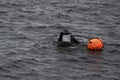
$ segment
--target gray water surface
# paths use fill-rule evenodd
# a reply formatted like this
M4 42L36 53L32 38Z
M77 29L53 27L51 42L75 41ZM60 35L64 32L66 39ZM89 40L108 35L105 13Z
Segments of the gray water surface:
M120 0L0 0L0 80L120 80ZM56 42L60 31L64 30L62 29L67 29L73 33L77 39L82 43L78 46L71 48L56 48ZM103 51L95 52L91 52L86 49L86 44L87 40L92 37L99 37L103 39L105 47L104 47Z

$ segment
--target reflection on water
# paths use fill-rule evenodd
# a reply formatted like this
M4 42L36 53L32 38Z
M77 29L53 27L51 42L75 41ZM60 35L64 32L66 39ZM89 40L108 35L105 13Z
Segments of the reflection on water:
M103 52L104 51L92 51L88 50L88 54L87 55L89 56L98 57L102 56Z
M88 61L91 61L95 63L95 64L88 65L89 67L88 66L89 70L98 72L102 71L102 68L99 63L101 62L102 51L88 51L87 57L88 55L88 58L89 56Z
M90 63L88 63L87 68L88 71L92 74L93 74L92 78L94 79L92 80L102 80L101 76L99 75L102 74L104 67L100 64L102 60L101 61L102 51L88 51L87 57L88 55L88 61L90 61ZM91 63L92 63L92 64L91 65ZM95 77L96 76L98 77Z

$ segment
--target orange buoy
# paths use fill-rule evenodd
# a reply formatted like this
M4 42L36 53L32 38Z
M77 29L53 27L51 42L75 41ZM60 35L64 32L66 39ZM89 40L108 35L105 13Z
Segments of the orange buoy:
M104 46L102 39L98 38L93 38L88 40L87 48L90 50L97 51L98 50L102 50L102 49Z

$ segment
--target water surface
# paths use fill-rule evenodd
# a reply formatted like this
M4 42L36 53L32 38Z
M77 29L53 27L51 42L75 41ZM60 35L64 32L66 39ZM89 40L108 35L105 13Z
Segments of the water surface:
M0 0L0 80L120 80L120 53L120 1L118 0ZM61 49L56 47L55 40L56 42L60 31L64 30L62 29L67 29L73 33L77 39L81 42L80 46L72 48ZM91 52L86 49L86 43L87 39L93 37L99 37L103 39L105 47L104 47L103 51L97 52Z

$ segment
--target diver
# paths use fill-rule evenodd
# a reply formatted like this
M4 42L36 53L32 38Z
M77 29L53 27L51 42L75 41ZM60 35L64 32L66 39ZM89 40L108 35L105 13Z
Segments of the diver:
M60 32L57 44L58 47L68 47L76 45L80 42L76 40L72 34L73 33L71 33L67 30L66 29L64 30L61 32Z

